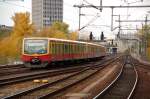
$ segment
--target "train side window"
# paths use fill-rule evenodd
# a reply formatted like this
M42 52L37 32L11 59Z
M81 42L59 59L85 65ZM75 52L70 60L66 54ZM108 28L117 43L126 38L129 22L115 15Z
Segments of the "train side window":
M60 54L61 52L60 46L60 42L58 42L57 45L57 54Z
M79 44L77 44L77 52L79 55Z
M66 55L68 51L67 44L68 43L65 43L65 53Z
M72 54L72 43L70 43L70 54Z
M52 42L52 54L55 54L55 51L54 42Z
M53 42L53 51L55 55L56 53L56 44L57 43Z
M54 48L55 48L54 53L56 56L57 52L57 46L55 41L54 43Z
M82 45L80 43L79 46L79 51L81 55L81 49Z
M71 45L72 44L68 43L69 47L68 45L69 49L69 55L71 52Z
M67 43L67 54L69 54L69 43Z
M67 48L67 55L69 52L69 44L68 43L66 44Z
M74 54L76 54L76 44L72 45L74 46Z
M52 55L52 50L53 50L52 46L52 42L50 42L50 51Z
M66 54L67 50L67 46L65 42L64 44L64 54Z
M74 44L74 53L76 54L77 53L76 44Z
M83 47L82 49L82 44L80 44L80 52L82 55L82 51Z
M78 43L77 48L77 53L79 54L80 53L80 49L78 48L80 48Z
M61 52L60 46L60 42L57 42L57 54L60 54Z
M72 43L70 43L70 55L72 52Z
M67 47L67 43L65 43L65 54L67 54L67 49L68 51Z
M52 51L51 53L52 47L51 46L51 42L49 40L49 52L51 55Z
M61 54L61 43L60 42L58 43L59 47L58 45L59 50L59 54Z
M61 45L59 41L58 46L58 54L61 54Z
M83 53L83 44L81 44L80 51L81 49L81 53Z
M68 54L70 54L70 43L68 43Z
M63 43L61 43L62 54L61 52L62 55L64 52Z
M68 45L68 54L70 54L70 43L66 44Z
M82 44L80 44L80 49L80 53L82 53L82 49L81 48L82 48Z
M77 48L77 44L75 44L75 51L76 55L78 52Z
M59 41L59 54L62 54L62 45Z
M59 46L57 40L55 44L56 44L56 55L57 55L59 50L58 47Z
M58 46L57 42L55 42L55 54L57 55L58 50L57 46Z
M72 52L72 44L70 42L70 55Z
M65 54L65 43L63 41L63 54Z
M57 53L57 42L53 43L55 44L55 56Z
M76 44L74 44L74 54L76 54Z
M86 52L85 51L85 46L86 45L82 44L83 50L82 48L82 53Z
M72 46L73 50L73 55L75 52L75 44L73 42Z
M67 44L68 52L66 53L70 54L70 43Z
M74 52L74 44L73 43L71 44L72 50L72 55Z
M62 44L63 53L63 55L65 50L64 47L64 41Z

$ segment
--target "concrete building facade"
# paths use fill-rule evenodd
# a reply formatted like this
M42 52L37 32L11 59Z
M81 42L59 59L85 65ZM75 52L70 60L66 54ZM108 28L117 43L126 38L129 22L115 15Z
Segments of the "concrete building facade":
M32 21L35 25L37 29L43 29L41 28L46 27L52 25L53 22L58 21L63 21L63 0L32 0Z

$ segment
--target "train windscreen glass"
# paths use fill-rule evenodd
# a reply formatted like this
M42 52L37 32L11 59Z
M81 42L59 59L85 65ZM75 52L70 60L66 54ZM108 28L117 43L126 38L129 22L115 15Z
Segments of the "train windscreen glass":
M37 40L31 39L33 40L29 39L26 39L24 42L24 54L46 54L47 52L48 47L47 49L48 46L48 40Z

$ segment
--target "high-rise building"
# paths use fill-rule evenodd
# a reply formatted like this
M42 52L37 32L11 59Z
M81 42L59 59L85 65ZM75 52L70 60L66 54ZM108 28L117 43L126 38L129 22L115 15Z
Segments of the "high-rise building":
M32 0L32 22L35 24L36 28L40 29L44 27L50 26L53 22L58 21L63 21L63 0Z

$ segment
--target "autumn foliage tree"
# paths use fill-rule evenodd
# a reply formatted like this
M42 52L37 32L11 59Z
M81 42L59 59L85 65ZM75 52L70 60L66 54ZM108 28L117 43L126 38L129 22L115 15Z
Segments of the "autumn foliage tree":
M58 38L63 39L67 39L68 37L68 32L69 34L68 28L68 24L61 22L54 22L52 25L52 26L44 28L38 33L36 34L41 37L42 36L43 37Z
M21 52L22 39L25 37L27 37L31 35L32 35L32 34L34 30L33 25L31 23L30 19L30 15L27 11L26 13L15 13L15 14L12 18L12 19L14 23L13 30L9 37L5 38L2 41L1 39L0 45L1 43L0 49L0 53L1 57L10 59L14 59L18 58Z
M143 47L144 49L145 45L145 40L147 43L147 50L146 48L147 52L147 55L150 60L150 25L145 25L141 28L143 29L141 29L136 33L138 34L140 39L141 39L142 43L141 47Z
M13 32L13 36L22 37L26 37L32 35L32 34L34 30L33 25L31 23L30 19L30 15L27 11L26 13L16 13L15 16L12 17L12 19L14 23Z
M71 32L69 35L69 39L73 40L77 40L78 38L78 32Z
M44 37L57 38L64 39L77 40L78 36L78 33L77 32L73 32L69 33L68 26L69 25L63 22L54 22L52 25L52 26L44 28L38 33L37 32L37 36Z

